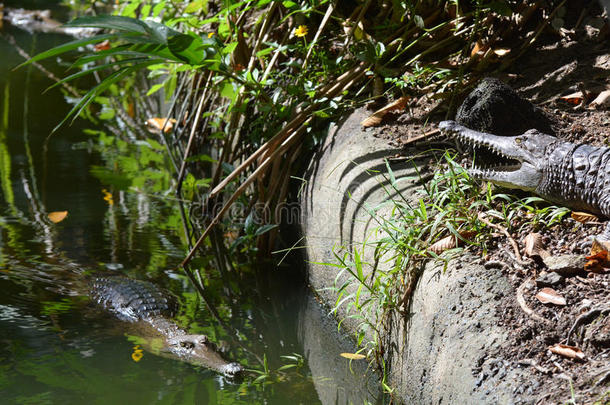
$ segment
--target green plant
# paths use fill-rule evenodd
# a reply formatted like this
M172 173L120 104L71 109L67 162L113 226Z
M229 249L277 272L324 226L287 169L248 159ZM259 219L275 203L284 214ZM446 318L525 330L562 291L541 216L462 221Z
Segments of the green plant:
M450 260L466 249L478 249L484 253L493 230L480 220L479 214L484 213L493 219L498 220L510 231L522 231L528 228L533 229L558 223L568 211L564 208L549 205L537 197L518 198L513 195L494 192L495 187L489 183L482 194L480 185L469 176L467 171L456 162L453 154L445 151L442 161L438 161L436 167L445 167L431 175L419 174L420 187L416 198L408 198L400 192L399 183L408 179L397 179L387 164L382 184L388 196L394 195L389 207L385 204L366 209L378 226L362 245L349 251L335 249L336 263L323 263L339 269L334 286L337 297L333 311L344 308L339 327L345 319L355 319L357 323L357 343L367 351L381 369L383 362L381 344L379 338L383 333L384 318L392 311L407 313L413 291L426 263L431 260L440 263L445 270ZM366 247L374 247L375 264L364 262ZM435 242L452 238L454 243L447 243L439 252L434 248Z

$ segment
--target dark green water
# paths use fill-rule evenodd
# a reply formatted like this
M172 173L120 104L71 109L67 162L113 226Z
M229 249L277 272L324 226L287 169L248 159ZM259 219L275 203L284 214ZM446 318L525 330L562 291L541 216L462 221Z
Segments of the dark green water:
M24 60L5 38L0 38L0 239L0 404L306 404L335 404L376 402L369 391L378 387L364 376L366 364L349 365L338 353L355 350L345 340L335 334L336 326L303 287L303 278L287 266L267 265L265 271L222 272L202 264L206 287L227 328L220 326L196 295L184 275L173 270L185 255L177 206L171 198L159 198L145 192L104 183L91 172L110 163L123 167L134 164L129 157L141 153L136 151L114 155L117 148L95 148L98 138L85 134L84 129L97 129L92 124L80 120L46 140L49 133L70 108L59 89L40 95L52 81L34 67L11 72L11 68ZM303 358L302 365L279 373L268 384L253 384L256 374L237 384L206 370L145 352L138 362L133 355L141 338L129 335L128 327L95 307L79 289L79 278L86 271L111 272L158 283L182 298L184 308L179 318L194 333L204 333L229 348L225 357L245 363L249 368L262 370L261 359L266 358L271 371L294 361L281 356ZM70 39L64 36L32 34L5 25L2 33L12 35L22 48L32 54ZM65 210L70 213L64 221L54 225L45 218L48 212ZM37 8L48 2L32 1L18 4ZM52 71L61 76L64 68L46 64ZM112 193L112 205L105 198L104 189ZM155 165L146 168L153 174Z

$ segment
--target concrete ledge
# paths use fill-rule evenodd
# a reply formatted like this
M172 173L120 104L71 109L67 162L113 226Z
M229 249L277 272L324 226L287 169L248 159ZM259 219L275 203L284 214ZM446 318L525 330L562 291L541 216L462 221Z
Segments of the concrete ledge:
M474 263L475 257L467 256L453 261L445 273L429 263L415 290L409 316L394 312L384 321L381 333L390 385L394 387L398 398L406 403L528 403L534 400L527 397L527 371L507 364L494 356L510 332L500 325L497 306L501 298L514 293L506 279L496 270L488 270ZM307 246L308 274L310 285L329 308L334 307L338 298L335 283L339 286L349 279L347 274L337 277L338 268L319 264L327 262L336 263L335 253L362 248L364 240L377 240L376 223L367 211L367 207L382 207L377 215L389 215L390 204L386 204L393 195L386 192L388 184L384 159L397 152L375 137L373 130L364 130L359 123L368 115L362 109L354 112L341 126L332 129L318 156L314 158L306 176L307 182L302 198L302 230ZM391 166L397 178L402 178L400 189L403 195L416 199L416 173L412 163L405 162ZM338 309L337 316L348 333L355 334L360 321L347 317L346 302ZM363 253L366 274L370 274L375 268L372 247L365 247ZM378 266L392 265L380 259ZM370 331L365 338L375 339ZM373 324L381 320L369 319Z

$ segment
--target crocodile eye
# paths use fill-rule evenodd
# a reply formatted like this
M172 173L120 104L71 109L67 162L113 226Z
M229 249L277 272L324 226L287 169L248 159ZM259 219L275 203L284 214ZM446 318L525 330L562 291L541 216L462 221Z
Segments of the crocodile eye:
M192 349L194 346L193 342L187 341L181 341L180 344L181 347L189 349Z
M523 140L521 139L523 138L515 138L515 142L518 144L521 144Z

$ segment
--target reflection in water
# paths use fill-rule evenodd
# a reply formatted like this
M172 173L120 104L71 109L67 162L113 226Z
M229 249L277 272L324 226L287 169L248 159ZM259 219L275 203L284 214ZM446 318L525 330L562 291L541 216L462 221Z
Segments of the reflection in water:
M267 271L220 272L201 260L207 291L225 325L221 325L205 307L182 273L170 270L177 267L185 254L180 217L174 201L123 185L146 180L120 177L111 169L130 167L133 176L155 173L159 167L139 167L130 157L145 153L144 161L160 163L153 146L135 151L106 137L98 138L83 133L90 124L78 122L47 139L51 130L69 109L60 90L55 89L42 96L41 91L52 83L46 76L32 67L14 72L10 70L22 60L9 43L0 38L0 172L0 403L196 404L288 404L338 404L375 402L374 384L361 379L366 363L353 363L354 373L350 373L347 360L337 354L355 349L329 331L336 329L302 286L301 277L288 269L268 266ZM252 384L252 377L237 385L209 371L140 351L138 337L124 324L96 308L85 296L86 276L92 272L111 273L155 281L180 297L183 309L176 319L194 333L204 333L220 345L230 347L227 357L261 370L259 359L266 358L272 372L287 363L282 356L305 355L305 367L279 373L271 384ZM13 35L18 44L32 54L67 40L59 35L33 35L5 26L3 33ZM55 225L47 219L48 212L68 210L68 218ZM101 147L95 144L100 139L108 141ZM52 71L62 71L60 66L50 66Z
M368 370L368 363L363 360L350 362L339 355L343 353L352 353L354 349L353 343L337 333L336 323L311 295L305 296L299 312L299 336L304 348L304 352L311 370L314 384L320 400L324 404L342 404L377 403L375 399L380 398L379 385L376 374Z

